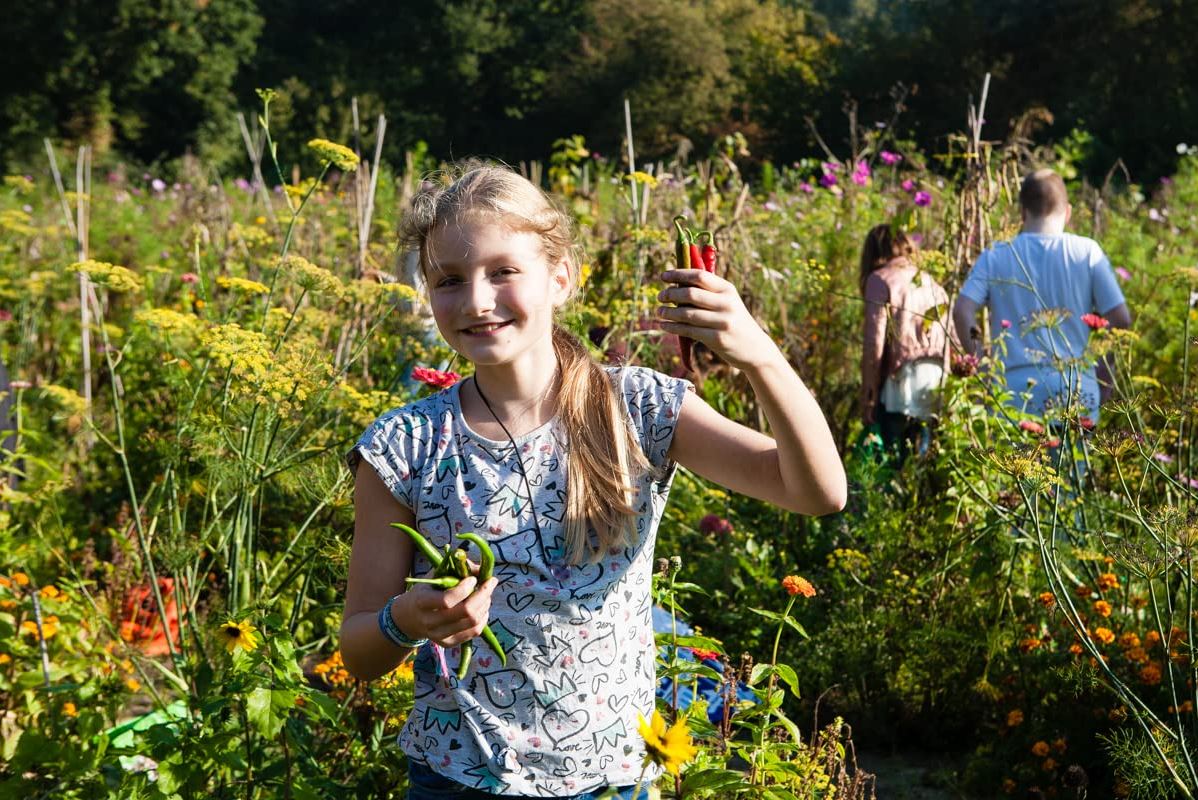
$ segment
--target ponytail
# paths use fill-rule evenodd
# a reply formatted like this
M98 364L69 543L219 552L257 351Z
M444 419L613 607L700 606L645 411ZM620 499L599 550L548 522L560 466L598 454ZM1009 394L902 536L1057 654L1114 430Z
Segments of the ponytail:
M606 371L593 358L579 339L564 328L554 325L553 344L561 376L558 414L569 437L567 471L567 505L564 523L567 559L570 563L597 562L609 549L630 546L635 542L637 512L633 505L637 482L650 465L629 427L623 403ZM596 537L593 544L587 526L594 527Z

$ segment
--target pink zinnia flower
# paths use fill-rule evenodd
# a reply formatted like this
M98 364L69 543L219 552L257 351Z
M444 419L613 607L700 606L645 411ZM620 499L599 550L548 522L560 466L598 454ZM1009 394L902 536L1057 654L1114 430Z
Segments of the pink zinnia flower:
M932 197L927 191L917 191L914 195L913 200L916 206L925 207L931 205Z
M9 311L5 309L0 309L0 322L5 322L13 320L13 314Z
M732 533L733 527L731 523L726 519L714 514L708 514L702 518L699 524L700 531L705 534L721 534L726 535Z
M977 371L979 364L979 358L971 354L958 355L952 356L952 370L953 374L959 377L968 377L974 375Z
M412 378L420 382L442 389L449 388L461 380L462 376L453 372L446 372L424 367L415 367L412 371Z
M180 277L181 281L186 284L193 284L198 282L199 278L195 273L189 272L184 272Z
M842 170L842 165L838 162L821 162L822 169L826 172L834 172Z
M913 179L907 178L900 184L902 189L908 193L912 193L915 189L915 183Z
M1047 448L1055 448L1060 446L1061 442L1060 438L1051 438L1044 443Z
M1038 435L1044 433L1044 428L1041 424L1031 420L1023 420L1019 423L1019 427L1023 430Z
M1095 423L1089 416L1082 416L1078 418L1078 423L1081 428L1088 431L1093 429L1095 427Z
M1000 323L1002 329L1005 330L1009 329L1011 326L1010 320L1002 319Z
M880 160L885 164L892 166L899 163L902 159L901 155L884 150L879 153Z
M1153 458L1159 462L1167 464L1171 463L1175 460L1171 455L1164 453L1154 453Z
M1100 330L1108 327L1110 323L1104 318L1096 314L1090 313L1081 315L1081 320L1089 327L1093 330Z
M852 175L852 179L855 184L862 186L866 185L870 179L871 173L869 166L863 159L857 163L855 170Z
M1123 267L1117 267L1113 270L1119 278L1124 281L1130 279L1131 274L1128 270Z
M803 192L809 194L814 193L814 187L809 181L805 181L799 185L799 189Z

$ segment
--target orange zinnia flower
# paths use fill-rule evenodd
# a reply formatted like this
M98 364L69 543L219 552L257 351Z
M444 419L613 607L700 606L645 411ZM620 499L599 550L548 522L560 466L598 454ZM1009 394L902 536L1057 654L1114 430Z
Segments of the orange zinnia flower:
M805 578L795 575L788 575L782 581L782 587L792 596L800 594L808 598L812 597L816 594L816 590L812 584Z

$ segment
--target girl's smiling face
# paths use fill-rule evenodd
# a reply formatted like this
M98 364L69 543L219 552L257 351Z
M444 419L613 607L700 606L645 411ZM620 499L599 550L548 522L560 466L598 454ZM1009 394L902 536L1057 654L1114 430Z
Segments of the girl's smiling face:
M428 266L425 272L432 311L440 332L451 347L476 365L492 365L510 362L525 354L543 356L545 347L550 347L554 310L569 297L569 274L565 263L551 264L545 254L540 237L536 233L512 230L497 220L468 219L439 227L428 239Z

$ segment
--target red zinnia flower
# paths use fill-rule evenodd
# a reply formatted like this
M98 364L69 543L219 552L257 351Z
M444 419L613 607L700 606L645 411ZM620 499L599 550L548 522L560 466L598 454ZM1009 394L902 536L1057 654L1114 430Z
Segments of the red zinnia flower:
M715 651L706 650L699 648L690 648L691 652L698 661L715 660L719 660L719 653Z
M1078 418L1078 423L1080 427L1086 430L1091 430L1096 426L1093 420L1087 416L1083 416Z
M705 534L730 534L733 530L732 524L726 519L714 514L708 514L701 519L699 525L700 531Z
M1032 420L1023 420L1019 423L1019 427L1023 430L1039 435L1044 433L1044 426Z
M1092 313L1082 314L1081 319L1087 326L1093 330L1098 330L1106 328L1110 325L1109 321L1099 315Z
M416 380L441 389L449 388L461 380L462 376L453 372L444 372L429 368L423 367L415 367L412 371L412 378Z

